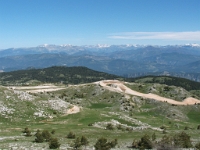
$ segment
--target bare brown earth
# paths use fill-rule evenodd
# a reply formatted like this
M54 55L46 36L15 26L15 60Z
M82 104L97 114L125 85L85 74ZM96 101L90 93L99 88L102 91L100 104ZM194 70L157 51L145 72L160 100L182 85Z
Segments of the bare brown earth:
M105 88L109 90L121 93L130 94L128 95L133 95L149 99L153 99L158 101L165 102L176 105L192 105L199 103L200 103L200 100L196 99L192 97L189 97L185 99L181 102L171 99L159 96L160 95L152 94L153 93L146 94L135 91L131 89L124 85L124 82L123 82L116 80L104 80L102 81L96 82L96 83Z
M66 114L74 114L80 112L80 108L79 107L74 105L71 109L68 110Z
M61 90L66 88L64 87L59 87L52 84L44 84L46 85L34 86L24 86L16 87L18 86L8 87L13 89L16 90L25 90L26 92L33 93L48 92Z

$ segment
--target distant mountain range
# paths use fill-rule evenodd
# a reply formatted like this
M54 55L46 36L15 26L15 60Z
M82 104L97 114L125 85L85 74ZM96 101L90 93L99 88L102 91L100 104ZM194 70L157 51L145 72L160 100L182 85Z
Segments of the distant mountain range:
M155 46L147 45L149 46L137 45L102 45L84 46L62 45L61 46L55 45L42 45L37 47L25 48L12 48L8 49L0 50L0 71L8 71L25 69L30 68L43 68L53 66L83 66L99 71L122 76L129 77L135 77L145 75L169 75L178 76L191 79L193 80L200 81L200 45L196 44L189 44L187 45L177 45L159 46Z

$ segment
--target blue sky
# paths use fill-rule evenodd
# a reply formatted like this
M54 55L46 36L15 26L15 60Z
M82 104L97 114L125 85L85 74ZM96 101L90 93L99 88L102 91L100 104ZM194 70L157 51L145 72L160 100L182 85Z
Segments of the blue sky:
M37 46L43 44L54 44L58 45L65 44L79 45L112 44L145 44L159 45L196 43L200 45L200 0L0 0L0 49L14 47L28 47Z

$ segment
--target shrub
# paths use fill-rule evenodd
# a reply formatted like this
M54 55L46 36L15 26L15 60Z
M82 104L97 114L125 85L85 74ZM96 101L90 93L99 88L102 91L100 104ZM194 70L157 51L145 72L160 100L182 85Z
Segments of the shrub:
M84 136L82 136L81 139L81 145L86 146L89 144L89 143L88 139Z
M53 129L51 132L51 134L55 134L55 130Z
M60 147L60 143L59 143L57 138L51 138L49 142L49 148L52 149L56 149Z
M88 126L93 126L93 123L89 123Z
M74 142L73 147L75 149L77 149L81 147L82 146L81 141L79 137L77 137Z
M36 135L35 133L36 139L35 137L35 142L40 143L44 142L44 137L43 137L41 132L39 131L41 130L37 130Z
M138 148L140 147L138 145L138 141L137 140L133 140L131 148L139 149Z
M95 150L110 150L110 149L115 147L117 144L117 139L114 140L110 142L107 142L107 139L102 137L103 138L98 139L98 140L94 146L95 148Z
M70 131L68 135L67 134L67 138L74 139L76 138L74 137L76 137L74 133Z
M184 132L183 132L176 134L174 137L173 142L174 140L174 145L175 145L179 148L191 148L192 146L190 138L190 136Z
M140 149L152 149L153 147L153 145L151 141L149 136L148 135L144 135L138 143L139 150Z
M172 150L174 148L172 144L173 142L172 143L172 138L166 135L165 134L159 142L158 141L157 148L159 150L170 150L168 149Z
M165 129L167 128L163 125L159 128L161 129Z
M107 130L113 130L114 128L112 124L110 123L108 123L106 127Z
M31 131L26 127L23 132L24 134L25 132L25 136L29 136L27 137L32 136L31 133Z
M118 126L117 124L117 129L120 130L124 129L123 128L120 124Z
M156 136L155 131L152 135L152 141L155 141L156 140Z
M42 135L45 141L48 142L50 141L51 137L51 135L48 130L43 130L42 133Z
M165 128L162 132L164 134L168 133L167 132Z
M195 148L200 149L200 142L199 142L195 144Z

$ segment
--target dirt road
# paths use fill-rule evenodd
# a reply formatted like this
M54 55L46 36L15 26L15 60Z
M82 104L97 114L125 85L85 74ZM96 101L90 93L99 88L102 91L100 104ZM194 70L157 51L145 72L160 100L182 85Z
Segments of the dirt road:
M146 94L135 91L131 89L124 85L124 83L120 81L116 80L102 80L104 81L95 82L97 83L101 86L109 90L121 93L130 94L128 95L133 95L145 98L152 99L159 101L166 102L171 104L180 105L194 105L196 103L200 103L200 100L190 97L189 97L185 99L181 102L171 99L159 96L160 95L152 94L153 93Z
M47 92L57 91L60 90L65 89L65 87L56 86L52 84L46 84L48 85L33 86L24 86L16 87L18 86L8 87L9 88L16 90L23 90L30 93L34 93Z

